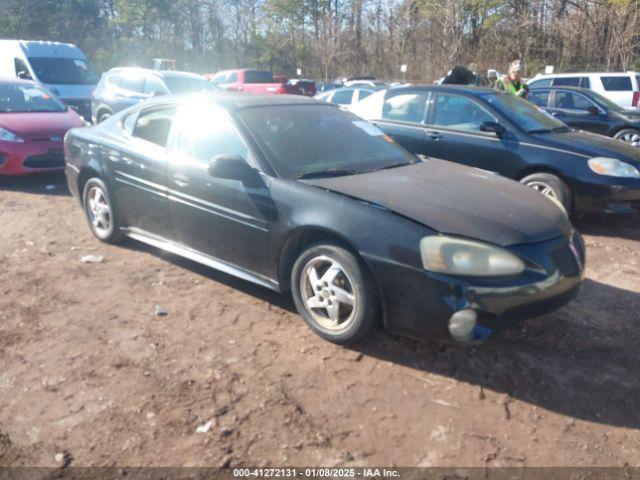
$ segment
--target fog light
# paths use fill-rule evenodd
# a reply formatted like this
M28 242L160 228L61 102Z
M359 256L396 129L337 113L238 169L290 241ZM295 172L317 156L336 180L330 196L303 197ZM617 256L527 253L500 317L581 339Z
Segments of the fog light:
M469 341L473 339L473 334L477 321L477 314L474 310L468 309L459 311L453 314L449 321L449 331L452 337L457 341L463 342L464 341Z

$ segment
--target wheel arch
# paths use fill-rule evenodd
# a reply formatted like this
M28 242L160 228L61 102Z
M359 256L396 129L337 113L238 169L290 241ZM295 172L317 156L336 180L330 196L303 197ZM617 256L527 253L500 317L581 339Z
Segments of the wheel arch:
M78 175L77 183L79 198L82 204L84 200L84 189L87 182L89 180L92 178L101 178L100 174L93 166L88 166L83 168Z
M530 175L538 173L543 173L550 174L556 176L562 180L569 190L571 197L571 206L573 210L575 207L575 193L570 182L569 182L564 174L558 169L544 165L531 165L520 171L516 178L516 180L520 182L521 180Z
M611 136L612 138L619 133L624 130L631 130L639 133L640 135L640 128L632 126L624 125L622 125L618 127L611 131Z
M278 281L281 291L289 291L291 287L290 282L291 271L295 262L298 257L308 246L325 241L332 244L336 244L350 251L358 257L375 283L377 283L370 267L354 244L342 235L328 228L316 226L304 226L298 228L290 233L282 243L278 253L277 272Z

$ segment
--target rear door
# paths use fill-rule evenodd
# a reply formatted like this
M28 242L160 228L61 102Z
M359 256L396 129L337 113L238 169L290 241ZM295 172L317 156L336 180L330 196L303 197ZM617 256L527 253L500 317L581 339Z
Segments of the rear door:
M173 104L148 107L124 117L122 125L124 139L118 146L102 148L102 159L113 180L112 189L124 224L164 238L171 238L172 232L169 217L166 170L168 161L167 143L177 109Z
M576 91L566 90L556 90L551 101L549 111L554 116L571 127L599 134L606 134L609 127L609 116L599 106L585 95Z
M395 139L398 143L411 152L420 156L429 156L429 143L426 136L424 123L427 109L427 104L431 94L426 91L397 91L387 95L384 100L382 111L382 119L375 122L383 131Z
M256 166L251 151L225 110L216 107L185 105L178 115L177 129L173 137L168 171L170 212L176 242L207 255L258 274L265 273L269 219L273 213L273 203L270 199L267 183L254 187L248 187L240 181L213 177L208 172L209 163L216 155L239 155L252 166Z

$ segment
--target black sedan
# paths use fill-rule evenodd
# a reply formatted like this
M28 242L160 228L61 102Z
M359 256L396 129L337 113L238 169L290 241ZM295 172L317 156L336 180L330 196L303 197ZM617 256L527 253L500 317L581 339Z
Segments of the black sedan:
M528 99L566 124L572 127L590 132L608 136L627 143L635 147L640 147L640 113L624 109L605 97L589 89L573 87L547 87L531 89Z
M66 173L70 190L79 199L95 237L111 243L127 236L278 291L291 290L299 313L314 331L333 342L347 342L365 335L381 317L389 330L416 335L448 331L457 341L484 338L500 327L556 308L575 296L583 276L584 246L561 206L517 183L494 174L437 160L420 161L374 126L331 105L295 96L202 95L193 97L166 97L132 107L94 127L71 130L65 139Z
M561 202L568 211L623 213L631 212L640 200L640 149L602 136L573 130L529 102L514 96L487 89L464 86L433 86L400 87L376 93L352 107L351 111L377 124L380 128L413 153L439 158L495 172L518 181Z

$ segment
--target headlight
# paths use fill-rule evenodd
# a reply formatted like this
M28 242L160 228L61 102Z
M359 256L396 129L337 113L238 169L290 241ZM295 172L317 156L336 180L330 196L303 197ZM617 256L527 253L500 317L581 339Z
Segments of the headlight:
M421 256L424 268L430 271L455 275L470 276L483 276L490 277L514 275L524 271L525 265L518 257L501 248L478 242L444 236L429 236L423 238L420 243Z
M0 141L3 141L15 143L24 143L24 139L20 137L12 132L1 127L0 128Z
M633 166L617 159L604 157L595 157L588 160L588 164L591 170L597 174L618 177L640 178L640 172Z

